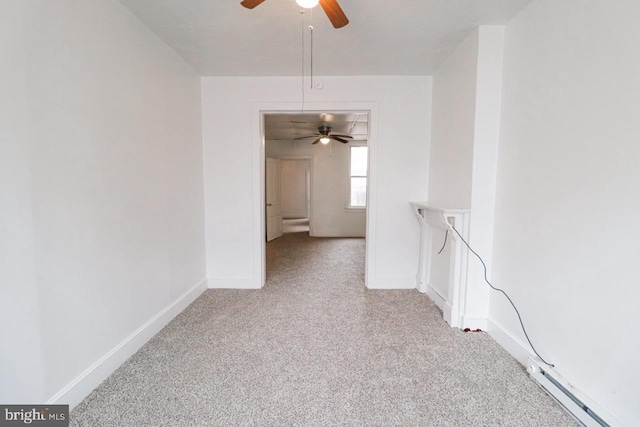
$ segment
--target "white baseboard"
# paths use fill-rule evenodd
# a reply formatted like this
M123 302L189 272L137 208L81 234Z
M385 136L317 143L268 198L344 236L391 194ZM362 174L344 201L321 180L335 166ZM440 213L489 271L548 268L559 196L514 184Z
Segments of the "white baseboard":
M488 319L484 318L477 318L466 316L462 316L461 323L462 323L460 327L462 329L468 328L473 330L477 329L481 329L483 331L487 331L489 328L488 323Z
M489 319L487 322L487 331L492 338L508 352L520 363L526 367L529 357L536 356L529 349L528 345L510 333L499 323Z
M436 305L443 313L443 318L450 326L462 329L468 328L473 330L478 329L485 331L488 329L488 320L485 318L477 318L466 316L462 316L461 319L453 319L453 307L431 284L427 284L426 290L426 294Z
M451 325L451 316L452 308L450 304L428 283L426 293L429 297L443 313L443 317L448 324Z
M261 287L260 283L253 278L209 278L207 281L209 289L260 289Z
M207 281L205 279L186 292L127 337L49 399L45 404L69 404L71 409L76 406L110 375L165 326L206 290Z
M372 279L368 280L366 286L368 289L377 290L400 290L409 289L416 290L415 276L410 276L408 277L388 278L378 279L380 278Z
M362 233L356 233L335 231L329 230L330 231L313 229L309 233L310 237L333 238L366 238L366 235Z
M520 363L527 368L530 373L532 373L531 364L531 359L538 361L539 359L531 349L530 351L530 346L508 332L504 326L497 322L490 319L487 322L487 329L490 336ZM564 374L555 367L549 367L542 364L542 362L534 362L539 366L543 366L545 371L549 372L553 377L598 415L603 418L606 422L612 426L624 426L621 422L596 401L581 390L573 386L571 381L566 380ZM564 404L562 400L558 399L569 412L571 412L584 423L585 420L580 413L576 412L569 406ZM531 376L535 378L536 374ZM546 388L544 384L540 384Z

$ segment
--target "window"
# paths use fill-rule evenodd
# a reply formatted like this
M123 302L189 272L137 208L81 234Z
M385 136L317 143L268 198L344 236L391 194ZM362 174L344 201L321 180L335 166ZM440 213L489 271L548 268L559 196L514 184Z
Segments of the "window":
M366 208L367 175L368 157L368 148L365 146L350 146L350 207L357 208Z

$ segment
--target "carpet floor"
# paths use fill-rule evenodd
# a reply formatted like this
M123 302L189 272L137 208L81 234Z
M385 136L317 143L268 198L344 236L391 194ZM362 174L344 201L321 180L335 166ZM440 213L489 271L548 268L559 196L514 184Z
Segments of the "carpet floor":
M485 333L465 333L446 325L439 310L427 297L414 291L369 291L364 288L364 239L311 239L307 233L291 233L267 244L267 286L261 290L208 290L125 363L71 412L71 426L355 426L577 426L576 422L530 379L523 368Z

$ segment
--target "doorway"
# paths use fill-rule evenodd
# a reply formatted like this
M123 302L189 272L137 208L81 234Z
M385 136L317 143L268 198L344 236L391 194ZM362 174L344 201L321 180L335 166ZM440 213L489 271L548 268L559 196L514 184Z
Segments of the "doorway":
M311 201L311 158L295 158L281 157L282 177L282 204L283 226L283 233L309 233L310 223Z
M324 112L320 113L264 113L265 157L265 217L266 239L268 247L277 239L283 239L304 249L306 242L300 239L300 233L309 238L352 238L361 239L364 246L367 227L369 112ZM296 241L285 238L290 232L298 235ZM280 242L278 247L286 243Z
M266 236L267 243L287 233L298 232L309 232L311 207L311 156L293 156L280 154L275 157L267 157L265 166ZM273 154L273 149L267 150Z
M259 256L255 265L262 274L261 286L266 285L267 184L267 157L279 160L303 160L307 157L310 164L309 183L309 235L313 237L353 237L360 238L365 249L364 264L365 287L369 278L375 280L375 261L376 185L375 181L376 159L375 138L377 126L378 108L376 102L357 103L307 103L308 110L303 113L290 111L291 104L253 104L255 140L261 142L256 146L255 159L260 166L254 180L256 193L261 195L257 201L261 213L256 226L260 231L256 246ZM350 151L346 149L355 142L368 147L368 172L370 176L366 181L366 209L360 206L349 207L350 196L348 188L351 181L348 169ZM329 128L341 115L352 115L348 125L361 130L361 136L345 144L337 140L325 145L316 139L319 128L305 128L306 118L301 115L318 116ZM323 197L339 205L343 221L335 221L319 201ZM327 160L342 159L342 173L327 174ZM287 128L290 133L286 138L274 138L274 129L279 127ZM273 140L288 146L293 150L286 153L273 150ZM343 228L336 230L326 226L341 223ZM339 130L340 135L347 134L348 130ZM285 226L287 218L282 218Z

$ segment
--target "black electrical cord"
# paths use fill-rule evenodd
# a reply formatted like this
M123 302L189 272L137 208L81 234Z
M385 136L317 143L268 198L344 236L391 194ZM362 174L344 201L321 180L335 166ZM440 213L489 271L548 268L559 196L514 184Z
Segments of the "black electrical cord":
M540 356L533 345L527 333L523 322L520 313L511 299L505 291L501 289L497 288L491 284L487 277L487 268L485 263L478 253L476 253L461 235L456 228L452 226L453 231L459 236L462 241L467 247L471 253L473 253L480 261L483 267L484 271L484 279L487 284L493 289L503 294L507 299L515 311L517 315L522 329L526 338L534 353L539 357L542 362L551 367L554 367L554 365L548 362ZM445 235L445 245L446 241L447 235ZM444 250L444 244L443 247Z
M437 255L441 254L445 247L447 242L448 233L448 229L447 228L445 235L444 244L443 242L442 248L438 251Z

